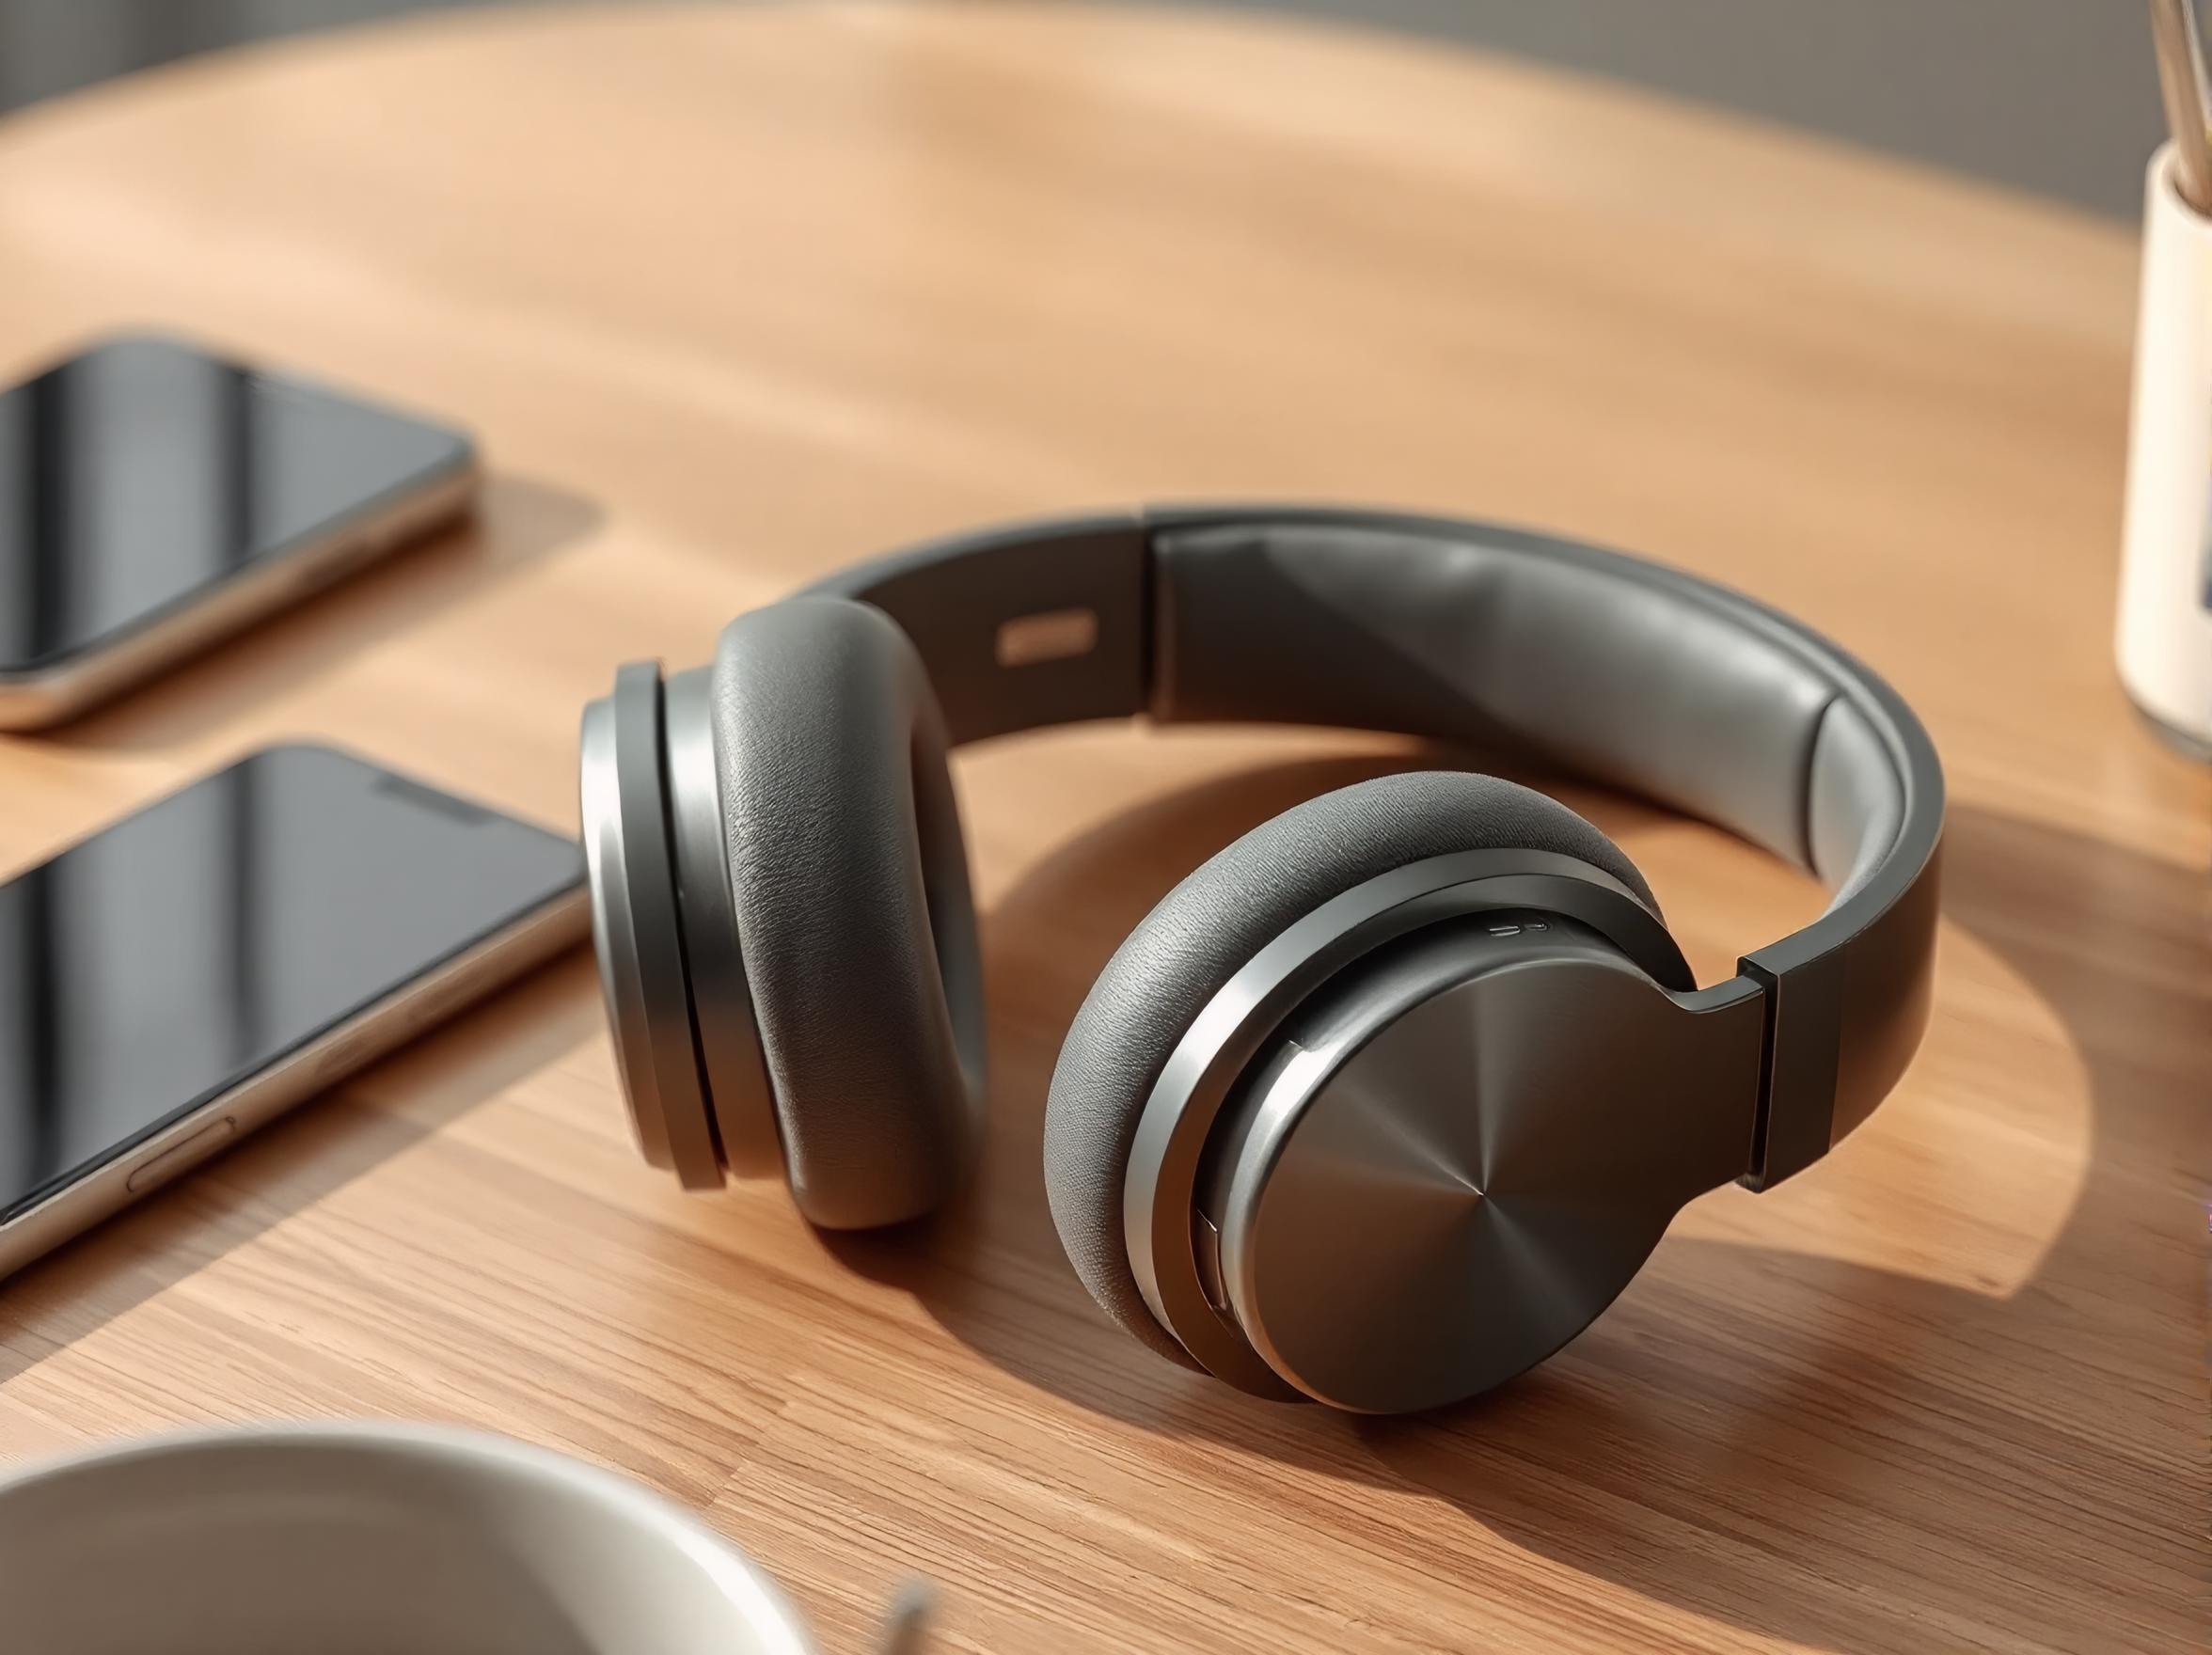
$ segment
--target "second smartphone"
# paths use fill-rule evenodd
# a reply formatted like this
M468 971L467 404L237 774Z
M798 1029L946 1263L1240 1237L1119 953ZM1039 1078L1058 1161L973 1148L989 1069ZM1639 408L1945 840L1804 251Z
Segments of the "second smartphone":
M0 393L0 728L41 727L79 713L463 513L473 500L477 470L471 441L460 432L333 388L228 360L169 338L114 338Z
M160 800L0 886L0 1275L51 1248L587 935L583 853L574 842L326 747L296 746L267 749Z

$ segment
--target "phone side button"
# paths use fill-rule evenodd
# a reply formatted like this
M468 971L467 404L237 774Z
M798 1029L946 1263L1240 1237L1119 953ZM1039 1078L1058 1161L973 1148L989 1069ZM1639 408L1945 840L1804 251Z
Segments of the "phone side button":
M236 1118L226 1117L209 1125L147 1160L128 1176L125 1190L134 1195L146 1193L185 1171L224 1145L236 1135Z

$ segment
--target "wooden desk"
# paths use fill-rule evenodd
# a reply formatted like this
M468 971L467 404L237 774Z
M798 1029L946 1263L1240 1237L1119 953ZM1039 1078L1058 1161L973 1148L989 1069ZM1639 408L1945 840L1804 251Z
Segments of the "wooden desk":
M1737 583L1849 640L1925 713L1955 792L1936 1027L1903 1091L1829 1165L1769 1195L1708 1198L1591 1335L1507 1395L1437 1420L1369 1423L1255 1403L1157 1362L1097 1316L1052 1244L1037 1168L1040 1105L1060 1033L1098 965L1161 890L1210 850L1302 795L1390 764L1388 746L1321 735L1099 731L980 750L960 764L994 989L995 1119L973 1196L927 1234L827 1241L769 1185L688 1199L629 1150L588 960L575 958L0 1289L0 1456L184 1422L339 1413L470 1420L618 1465L705 1511L783 1580L840 1650L911 1571L941 1582L953 1649L2164 1651L2193 1644L2204 1571L2203 1210L2212 1049L2207 780L2139 729L2108 669L2135 250L2115 227L1595 86L1382 38L1197 14L891 7L471 16L237 54L0 122L0 314L9 371L105 325L157 321L458 416L481 432L495 475L482 532L422 551L63 733L0 743L0 859L13 865L275 735L332 735L553 821L571 820L576 715L625 657L702 658L727 615L877 547L998 517L1160 496L1320 496L1516 518L1628 545ZM1812 909L1808 884L1711 831L1572 791L1641 860L1706 974Z

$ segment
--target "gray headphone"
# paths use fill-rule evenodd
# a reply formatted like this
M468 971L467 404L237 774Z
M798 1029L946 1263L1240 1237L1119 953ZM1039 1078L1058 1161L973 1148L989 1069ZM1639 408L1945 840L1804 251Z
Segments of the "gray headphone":
M1044 523L944 542L848 571L728 626L711 667L663 678L656 664L627 665L582 720L582 801L601 975L640 1146L691 1189L781 1168L804 1216L825 1228L887 1225L928 1212L961 1182L984 1102L985 1003L965 854L945 756L958 743L1076 720L1137 717L1345 726L1517 749L1713 822L1818 874L1835 893L1819 920L1742 959L1736 977L1699 989L1640 874L1599 829L1544 795L1487 776L1435 772L1384 777L1308 800L1247 834L1177 885L1109 961L1067 1033L1046 1104L1045 1159L1051 1212L1075 1269L1107 1315L1153 1349L1258 1395L1378 1412L1422 1409L1475 1395L1537 1363L1590 1323L1629 1281L1683 1203L1731 1179L1762 1190L1810 1164L1870 1113L1904 1070L1927 1021L1944 799L1940 764L1920 722L1882 680L1809 629L1732 591L1646 561L1484 524L1349 512L1248 507Z

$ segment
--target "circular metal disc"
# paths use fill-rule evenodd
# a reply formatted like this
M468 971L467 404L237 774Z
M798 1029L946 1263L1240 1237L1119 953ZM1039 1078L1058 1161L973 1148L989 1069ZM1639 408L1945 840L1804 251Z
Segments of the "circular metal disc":
M1572 858L1525 849L1490 849L1450 854L1396 868L1319 906L1258 952L1208 1004L1172 1053L1141 1113L1125 1174L1123 1218L1130 1268L1149 1311L1206 1370L1254 1395L1286 1398L1296 1395L1258 1354L1218 1299L1202 1258L1212 1235L1195 1203L1201 1170L1222 1159L1212 1153L1217 1125L1233 1097L1244 1096L1279 1025L1310 997L1393 940L1470 913L1497 909L1539 909L1585 922L1658 983L1694 986L1687 966L1660 920L1615 878Z
M588 704L582 717L580 744L580 806L587 862L595 957L626 1111L638 1147L651 1164L667 1167L670 1156L652 1072L646 1054L648 1043L628 891L615 767L613 702L604 698Z
M1556 917L1491 915L1415 937L1307 1007L1258 1082L1232 1138L1221 1212L1223 1284L1235 1319L1269 1368L1304 1395L1343 1409L1387 1413L1429 1409L1477 1395L1538 1363L1593 1321L1637 1270L1687 1195L1729 1177L1741 1158L1674 1100L1717 1080L1683 1029L1695 1022L1596 935Z

